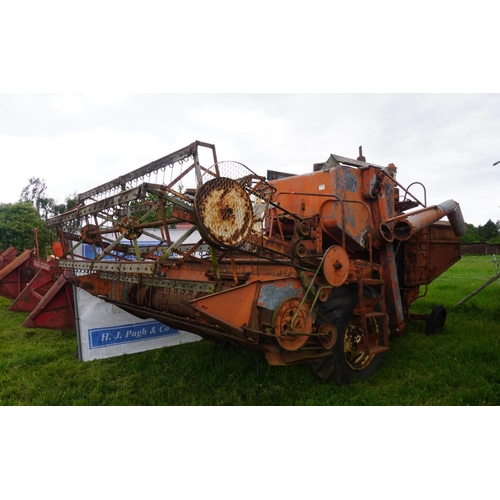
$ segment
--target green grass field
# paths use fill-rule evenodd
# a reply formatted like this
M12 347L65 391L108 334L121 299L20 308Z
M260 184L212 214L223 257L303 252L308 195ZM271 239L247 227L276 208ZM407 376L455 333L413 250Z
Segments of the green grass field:
M392 339L382 367L372 378L344 386L318 383L306 365L286 367L270 367L264 358L232 348L222 349L209 342L204 341L114 358L83 363L74 358L77 345L75 333L39 329L32 330L21 327L26 314L7 311L9 300L0 297L0 404L5 405L372 405L498 405L500 401L500 286L496 281L457 309L455 304L494 275L496 270L491 256L467 256L431 284L426 296L415 303L412 313L428 313L436 305L443 304L449 312L444 330L433 336L425 336L425 323L418 321L410 322L405 337Z

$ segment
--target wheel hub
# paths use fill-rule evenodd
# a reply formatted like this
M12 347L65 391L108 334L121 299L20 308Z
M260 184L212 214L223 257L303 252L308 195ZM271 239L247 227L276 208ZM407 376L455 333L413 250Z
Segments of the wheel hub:
M301 306L301 299L297 298L291 298L285 300L279 305L274 314L273 321L274 330L278 344L284 349L290 351L295 351L301 348L307 341L309 337L308 333L312 331L313 319L309 307L304 302Z
M366 353L363 340L364 334L358 319L351 321L347 327L344 337L343 350L345 359L350 368L354 370L364 370L373 360L375 355ZM379 327L377 322L372 318L367 319L368 334L379 334Z

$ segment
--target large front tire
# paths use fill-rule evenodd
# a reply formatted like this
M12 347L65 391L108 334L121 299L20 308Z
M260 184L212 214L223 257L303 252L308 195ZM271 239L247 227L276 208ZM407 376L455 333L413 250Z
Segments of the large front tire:
M321 311L324 318L335 324L338 334L337 340L331 355L311 362L310 366L315 377L324 382L334 381L339 384L345 384L355 380L369 378L379 369L383 362L385 352L373 354L366 353L362 348L365 335L361 326L361 318L352 314L358 300L357 289L352 287L347 287L338 291L325 305L325 310ZM378 345L383 346L384 338L382 330L384 323L380 317L368 317L367 321L368 337L372 344L378 338ZM365 297L372 297L377 296L373 289L365 288Z
M362 342L364 335L360 325L360 319L352 316L342 330L338 332L338 338L332 354L326 357L321 358L309 364L316 378L323 382L329 382L334 381L340 385L346 384L356 380L369 378L378 370L383 363L385 352L381 352L376 354L368 354L363 350L358 348ZM378 319L368 318L368 324L369 336L379 336L379 345L383 345L383 335L379 335L381 326Z

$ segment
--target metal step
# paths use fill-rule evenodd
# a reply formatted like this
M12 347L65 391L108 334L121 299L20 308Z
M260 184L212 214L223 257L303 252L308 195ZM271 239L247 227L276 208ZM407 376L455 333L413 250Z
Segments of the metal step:
M374 312L369 312L365 313L365 317L368 318L383 318L385 317L387 313L385 312L380 312L372 311Z
M386 312L378 311L372 311L363 313L361 309L356 309L353 311L353 315L358 317L375 318L383 318L385 317L387 313Z
M362 284L364 285L381 286L385 284L385 281L380 279L370 278L368 279L364 279L362 280Z

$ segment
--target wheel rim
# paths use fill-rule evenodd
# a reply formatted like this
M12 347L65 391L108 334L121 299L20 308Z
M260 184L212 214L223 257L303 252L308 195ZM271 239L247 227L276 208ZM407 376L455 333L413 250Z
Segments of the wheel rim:
M366 369L373 361L376 355L374 354L368 354L363 350L359 348L360 344L363 345L363 338L364 334L359 319L353 320L348 325L345 332L343 342L343 352L344 358L348 366L353 370L358 371ZM368 318L367 321L368 333L368 337L370 341L378 338L380 331L378 323L374 318Z
M308 306L298 298L290 298L282 302L275 311L273 319L274 328L277 342L284 349L288 351L295 351L299 349L306 343L309 338L307 334L311 332L313 323L313 319ZM300 333L306 333L306 335L300 335Z

